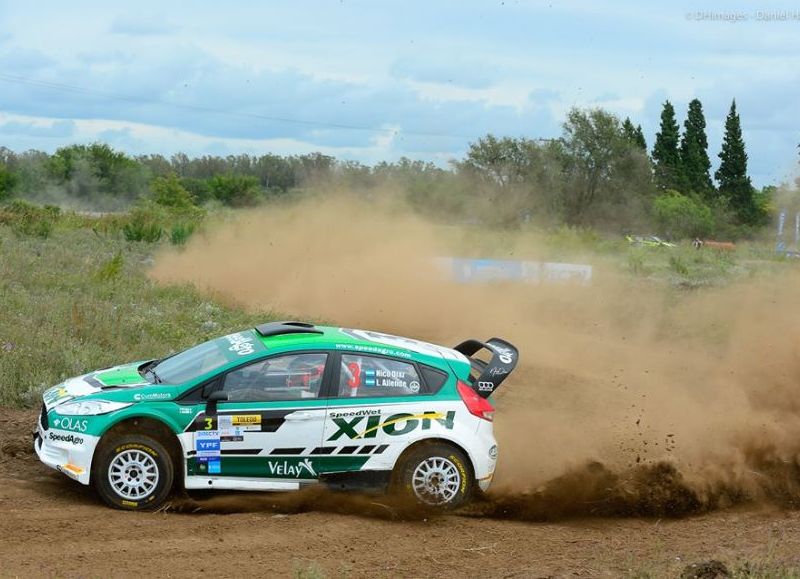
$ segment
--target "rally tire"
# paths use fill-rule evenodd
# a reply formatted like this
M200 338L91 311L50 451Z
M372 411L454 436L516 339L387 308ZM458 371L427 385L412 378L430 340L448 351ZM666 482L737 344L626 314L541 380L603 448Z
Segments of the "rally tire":
M152 510L162 505L171 491L174 478L174 465L166 448L158 441L148 436L131 434L117 437L107 443L103 443L93 461L92 472L92 480L99 495L110 507L126 510Z
M415 447L402 460L394 472L393 485L394 491L417 502L423 507L446 510L455 509L469 501L474 491L475 484L472 466L464 452L452 445L441 442L431 442Z

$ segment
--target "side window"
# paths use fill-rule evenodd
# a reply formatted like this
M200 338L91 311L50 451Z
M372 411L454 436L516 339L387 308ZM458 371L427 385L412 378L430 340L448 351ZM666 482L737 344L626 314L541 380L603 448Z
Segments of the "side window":
M229 372L225 377L222 390L228 393L228 400L234 402L250 402L292 400L318 397L327 358L325 353L305 353L280 356L260 361Z
M438 392L447 380L448 376L445 372L423 365L421 365L421 372L428 388L428 392L434 394Z
M418 395L421 390L421 383L420 378L413 364L396 360L365 355L342 355L338 391L338 397L377 397L410 396Z

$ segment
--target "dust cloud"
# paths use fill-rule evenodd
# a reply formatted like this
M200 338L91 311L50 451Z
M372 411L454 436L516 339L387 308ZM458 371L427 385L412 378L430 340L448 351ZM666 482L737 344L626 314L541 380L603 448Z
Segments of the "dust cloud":
M536 519L614 511L627 514L685 514L737 503L766 501L793 506L800 495L800 309L797 305L800 277L793 273L752 278L723 287L684 291L624 275L611 266L596 267L592 285L459 284L449 280L434 259L443 255L547 260L550 256L532 234L484 231L477 224L455 227L430 224L399 206L339 196L250 212L207 229L181 250L166 250L157 257L150 276L159 283L191 283L208 292L259 311L277 311L287 316L406 335L450 345L466 338L500 336L519 346L521 364L497 394L495 429L501 452L488 514Z

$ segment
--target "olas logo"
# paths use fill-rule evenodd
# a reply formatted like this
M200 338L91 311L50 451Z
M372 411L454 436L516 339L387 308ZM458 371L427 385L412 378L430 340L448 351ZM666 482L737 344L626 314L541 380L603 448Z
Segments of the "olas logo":
M455 411L442 412L428 411L420 414L400 413L388 416L384 419L381 415L361 416L355 416L351 418L337 417L332 419L338 430L326 440L333 441L337 440L344 436L350 439L364 439L375 438L381 429L387 435L396 436L405 435L420 427L424 430L429 430L434 421L449 430L453 429L454 423ZM363 430L359 428L366 418Z
M53 422L54 427L62 429L84 433L87 429L88 423L88 419L80 419L69 417L63 417L61 418L56 418Z

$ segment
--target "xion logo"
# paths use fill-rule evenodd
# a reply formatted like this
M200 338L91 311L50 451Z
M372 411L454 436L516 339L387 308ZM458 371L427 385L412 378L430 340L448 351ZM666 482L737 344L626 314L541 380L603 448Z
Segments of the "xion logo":
M396 436L407 434L421 425L422 430L430 429L433 420L447 429L453 429L454 423L455 411L441 412L429 411L421 414L400 413L389 416L383 420L381 415L363 416L356 416L352 418L333 418L334 423L339 429L327 441L333 441L345 436L350 439L375 438L380 430L389 435ZM364 429L359 431L358 426L366 419Z
M301 478L316 478L317 474L310 459L307 458L302 460L298 459L293 461L291 460L284 460L276 462L272 461L268 461L267 465L270 474L278 477Z

